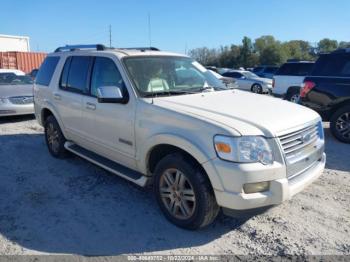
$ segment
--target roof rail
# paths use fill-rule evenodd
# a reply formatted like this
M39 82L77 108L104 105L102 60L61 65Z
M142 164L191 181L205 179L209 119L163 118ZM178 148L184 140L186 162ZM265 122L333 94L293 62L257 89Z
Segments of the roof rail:
M140 50L141 52L148 51L159 51L161 50L155 47L131 47L129 48L117 48L117 49L132 50Z
M94 49L100 51L108 49L108 48L101 44L93 44L89 45L67 45L62 47L58 47L54 52L71 51L86 49Z

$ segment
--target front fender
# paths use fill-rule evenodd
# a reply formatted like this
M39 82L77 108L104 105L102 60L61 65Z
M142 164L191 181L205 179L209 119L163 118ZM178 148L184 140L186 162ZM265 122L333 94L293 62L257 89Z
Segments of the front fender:
M145 143L139 148L138 161L138 166L140 171L146 174L148 173L148 165L147 163L151 152L154 147L163 144L174 146L179 148L185 151L198 161L200 163L206 172L213 187L218 190L223 190L222 182L220 178L216 172L212 172L213 169L208 169L204 164L217 156L204 151L197 145L183 137L173 134L158 134L151 137L147 138Z

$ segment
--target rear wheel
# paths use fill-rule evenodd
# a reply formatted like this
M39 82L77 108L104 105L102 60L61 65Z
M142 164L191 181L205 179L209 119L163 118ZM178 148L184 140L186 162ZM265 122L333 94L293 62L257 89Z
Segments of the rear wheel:
M332 116L330 122L330 128L333 135L340 141L346 143L350 143L350 105L347 105L337 110Z
M287 94L285 98L287 100L293 103L299 103L300 99L300 89L294 88L289 90L288 90Z
M216 202L214 194L209 181L205 174L194 164L187 160L180 154L173 154L165 157L158 163L155 172L154 188L157 201L162 211L167 219L176 225L183 228L192 230L204 227L213 222L219 212L219 208Z
M66 140L55 117L51 115L46 118L44 129L45 127L45 136L46 142L48 149L52 156L56 157L57 158L63 158L67 157L68 153L64 146Z
M261 85L257 84L254 84L251 89L251 90L253 93L262 94L262 89Z

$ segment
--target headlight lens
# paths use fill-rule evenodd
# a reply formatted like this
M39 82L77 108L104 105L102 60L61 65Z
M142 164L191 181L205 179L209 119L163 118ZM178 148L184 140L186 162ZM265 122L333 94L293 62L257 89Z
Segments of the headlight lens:
M215 149L218 155L221 159L235 162L246 163L250 163L259 162L266 165L268 164L272 164L274 160L272 151L267 141L264 137L256 136L251 136L233 137L218 135L214 137L214 141Z

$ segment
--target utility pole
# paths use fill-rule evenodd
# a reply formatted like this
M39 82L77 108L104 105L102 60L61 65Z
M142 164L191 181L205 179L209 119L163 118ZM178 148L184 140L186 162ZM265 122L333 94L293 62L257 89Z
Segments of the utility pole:
M149 46L151 47L152 46L151 35L151 16L149 12L148 15L148 26L149 40Z
M110 24L109 26L109 46L111 49L112 45L112 28Z

